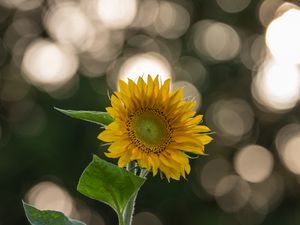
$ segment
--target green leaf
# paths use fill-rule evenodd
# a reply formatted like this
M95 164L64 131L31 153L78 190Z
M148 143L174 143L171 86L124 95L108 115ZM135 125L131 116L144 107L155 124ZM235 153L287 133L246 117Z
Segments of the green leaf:
M77 190L88 197L105 203L109 205L121 216L129 200L134 193L138 191L145 181L145 179L140 177L136 176L130 172L116 166L94 155L93 160L84 171L79 181L78 185Z
M31 225L85 225L85 223L81 222L80 221L71 219L67 217L62 213L57 211L47 210L40 210L24 202L23 201L23 205L27 218Z
M91 111L87 111L77 110L79 111L73 110L66 110L54 107L54 108L60 112L73 118L79 119L94 123L103 125L107 125L114 121L114 120L108 113L104 112Z

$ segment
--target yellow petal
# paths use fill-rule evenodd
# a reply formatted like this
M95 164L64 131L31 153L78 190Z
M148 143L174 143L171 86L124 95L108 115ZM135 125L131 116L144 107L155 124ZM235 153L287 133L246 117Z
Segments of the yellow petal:
M125 114L126 112L124 108L124 106L122 102L120 100L116 95L112 95L111 98L111 103L113 108L120 114Z
M130 161L130 155L131 155L128 151L127 153L121 156L118 161L118 166L122 168L126 166Z
M202 155L204 154L204 146L202 145L194 145L182 143L177 145L178 149L182 150L183 151L192 153Z
M127 148L130 144L129 140L125 139L119 139L119 140L113 143L109 146L108 151L116 153L116 154L121 153L127 150Z
M106 112L107 110L108 114L114 118L117 118L119 115L114 108L110 107L106 107Z
M110 116L111 116L116 120L118 119L124 121L126 120L127 114L125 113L121 113L117 111L112 107L106 107L106 110Z
M200 135L198 136L198 140L200 140L201 141L203 145L205 145L209 143L213 140L213 138L207 135Z
M201 133L210 132L211 131L209 127L208 129L208 127L203 125L198 125L200 126L196 126L191 129L193 133L194 132L197 132Z
M187 163L186 165L185 163L185 168L184 169L187 174L190 174L191 168L191 167L189 163Z
M163 100L167 98L169 96L170 88L170 84L171 80L169 79L165 80L165 81L161 88L161 93Z
M121 136L116 135L115 133L110 130L105 130L101 132L97 137L99 139L105 142L112 142L118 139Z
M126 84L127 83L122 80L119 80L119 88L122 93L129 93L128 85Z
M203 115L199 115L195 116L195 117L188 120L186 120L188 121L183 124L186 126L188 126L198 124L202 121L203 117Z
M153 88L154 94L156 97L159 91L159 82L158 75L157 75L154 80L153 84Z
M105 156L109 158L118 158L121 156L110 152L104 152Z
M169 151L170 155L172 158L174 160L179 163L188 163L188 159L186 155L182 152L176 149L170 149Z
M199 141L197 140L197 136L195 135L178 135L174 136L174 141L177 143L193 143L197 144Z
M153 92L154 86L152 78L149 74L148 76L147 83L147 96L151 97L152 95L153 97Z
M126 128L122 126L118 121L115 121L109 124L109 125L105 127L105 130L100 133L97 137L99 139L105 142L112 142L119 139L123 136L125 135L125 131L122 129Z
M178 168L178 167L180 164L173 160L169 157L166 157L163 153L159 155L159 160L168 167L175 169Z
M141 76L140 78L139 76L137 85L140 91L140 93L143 93L145 91L146 85L146 84L143 78Z
M152 160L152 168L153 176L155 176L157 174L159 165L159 160L156 154L153 154L152 158L151 162Z

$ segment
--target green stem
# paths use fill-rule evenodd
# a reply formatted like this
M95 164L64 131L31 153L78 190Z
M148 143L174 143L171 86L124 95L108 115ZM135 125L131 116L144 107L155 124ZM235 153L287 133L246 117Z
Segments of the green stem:
M134 212L135 203L137 196L139 190L137 190L131 197L128 202L125 208L121 219L119 217L120 225L131 225ZM137 175L137 166L136 162L131 161L126 167L126 169L136 175ZM140 177L145 177L147 174L147 172L143 171L144 173L139 174Z
M119 212L118 215L119 225L124 225L124 222L122 214Z
M123 212L123 215L120 214L122 213L118 213L119 223L119 225L131 225L134 212L135 203L137 196L139 190L137 190L131 197L128 202ZM126 167L126 169L136 175L137 175L138 171L137 167L137 163L133 161L131 161ZM147 176L148 172L146 169L141 169L139 176L144 178Z
M126 171L127 170L131 172L135 175L137 174L137 163L133 161L132 161L128 163L126 167Z
M149 172L149 171L145 169L141 169L139 176L145 178L146 178L146 177Z
M130 225L132 224L132 220L133 216L135 203L138 191L136 192L135 192L128 202L128 203L125 209L124 210L123 216L124 224L125 225Z

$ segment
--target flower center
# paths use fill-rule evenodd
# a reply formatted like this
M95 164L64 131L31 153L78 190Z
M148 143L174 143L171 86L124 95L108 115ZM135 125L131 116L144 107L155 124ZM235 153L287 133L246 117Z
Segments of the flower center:
M166 135L166 122L160 117L156 115L151 112L144 112L143 114L139 115L133 123L133 128L135 132L136 138L140 140L149 145L156 145L161 144Z
M167 120L163 114L159 111L155 109L149 108L142 108L129 116L129 119L127 124L130 138L136 146L141 150L148 153L152 152L153 153L159 153L163 151L167 146L167 145L171 143L172 137L172 130Z

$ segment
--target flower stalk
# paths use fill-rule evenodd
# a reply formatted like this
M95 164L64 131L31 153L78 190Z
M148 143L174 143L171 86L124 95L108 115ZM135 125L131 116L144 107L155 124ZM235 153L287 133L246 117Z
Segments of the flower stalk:
M203 115L196 115L194 108L197 102L184 99L183 88L171 91L171 80L169 79L160 84L158 75L153 79L149 74L146 82L141 76L136 82L130 79L126 82L119 80L119 91L114 93L111 97L111 107L106 108L107 112L80 111L56 109L69 116L101 125L105 129L97 136L100 140L107 142L109 146L105 155L110 158L119 158L117 166L94 155L93 160L82 173L77 186L77 190L88 197L110 205L118 215L119 225L132 225L135 203L139 190L144 183L149 172L155 176L158 172L170 182L170 179L179 180L189 174L191 169L189 161L191 153L198 155L205 154L203 147L213 139L209 136L212 132L206 125L200 125ZM35 211L34 215L38 221L46 221L50 219L53 211ZM65 223L58 223L62 225L71 224L67 217L62 217ZM85 225L83 222L72 220L74 225ZM48 225L43 222L34 224ZM61 212L53 212L58 214L64 216Z
M138 192L139 191L135 192L128 202L128 203L124 211L123 215L123 219L124 225L130 225L132 224L132 220L134 212L135 203Z
M137 190L131 197L128 202L125 209L124 210L123 214L120 219L120 215L119 217L119 225L130 225L132 224L132 220L134 212L135 203L137 195L139 190ZM135 175L137 174L137 166L136 162L132 161L127 164L126 169L127 170L131 172Z

